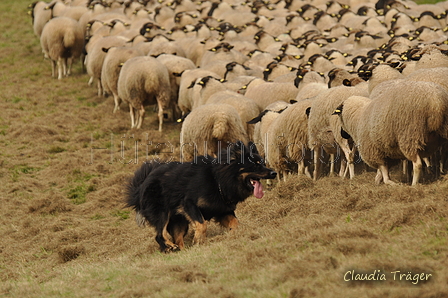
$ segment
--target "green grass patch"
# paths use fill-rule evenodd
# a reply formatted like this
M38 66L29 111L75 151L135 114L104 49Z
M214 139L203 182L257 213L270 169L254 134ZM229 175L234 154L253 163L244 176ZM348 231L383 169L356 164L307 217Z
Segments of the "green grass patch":
M11 177L14 182L17 182L19 178L22 174L32 174L40 170L40 168L28 166L29 165L16 165L18 166L14 166L12 169Z
M126 210L116 210L112 212L111 215L117 217L121 220L125 220L129 218L130 216L130 211Z

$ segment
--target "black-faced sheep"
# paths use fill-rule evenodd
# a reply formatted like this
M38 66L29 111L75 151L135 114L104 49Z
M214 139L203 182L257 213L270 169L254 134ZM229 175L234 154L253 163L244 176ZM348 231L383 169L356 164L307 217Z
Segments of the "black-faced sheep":
M413 164L413 174L412 185L416 185L419 181L422 167L422 160L432 154L448 136L448 94L446 90L436 83L402 80L389 80L378 85L370 95L371 100L358 97L351 97L343 102L343 105L337 108L342 128L354 139L363 160L372 167L378 169L377 175L375 179L376 183L394 184L389 175L389 167L401 159L410 160Z
M129 103L131 122L131 127L139 129L141 126L145 111L144 104L157 104L158 109L159 127L161 133L163 124L164 112L169 108L173 108L173 104L170 100L171 96L170 81L167 68L155 58L147 56L142 57L135 57L130 59L125 62L120 72L118 80L118 96L123 100Z
M183 160L191 160L194 156L207 154L213 156L219 152L219 148L225 148L228 144L240 140L247 142L248 138L239 114L234 107L228 104L221 104L216 103L203 105L193 110L185 119L183 123L180 135L181 151Z
M52 71L52 76L56 77L56 64L58 68L58 79L62 79L63 76L68 76L71 72L71 67L74 59L80 58L84 44L84 37L81 28L76 20L65 17L56 17L47 22L43 29L41 37L41 44L45 57L51 59Z

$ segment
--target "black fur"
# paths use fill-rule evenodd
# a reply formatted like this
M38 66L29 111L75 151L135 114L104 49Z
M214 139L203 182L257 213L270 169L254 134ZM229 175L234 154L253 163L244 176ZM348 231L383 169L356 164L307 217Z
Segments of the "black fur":
M255 144L251 143L244 145L241 141L236 144L232 144L216 158L200 156L193 162L181 163L177 162L161 163L153 162L144 164L135 173L127 189L127 206L131 207L137 212L137 216L142 216L148 224L156 229L156 239L162 252L167 252L182 249L184 245L183 238L188 230L189 223L193 223L195 230L194 242L201 243L205 235L206 221L214 219L229 228L236 227L237 221L234 212L238 203L243 201L253 193L254 187L251 180L274 179L277 173L266 167L256 148ZM173 242L168 239L168 234L172 236Z

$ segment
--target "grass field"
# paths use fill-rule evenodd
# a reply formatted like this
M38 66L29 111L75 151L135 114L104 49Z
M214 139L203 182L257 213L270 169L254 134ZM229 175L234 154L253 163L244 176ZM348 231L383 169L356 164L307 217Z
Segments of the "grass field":
M33 34L31 20L26 13L29 0L6 0L0 2L0 187L0 296L13 297L448 297L448 177L415 187L374 185L374 172L362 173L351 181L329 176L314 183L307 178L293 176L267 190L263 199L250 198L236 209L241 225L237 231L227 232L212 223L208 233L208 241L206 245L190 247L179 253L161 254L154 239L155 234L151 228L137 228L132 210L123 207L123 188L126 180L143 161L158 156L178 156L180 126L173 123L164 124L164 134L158 133L156 115L149 109L141 131L129 131L130 121L126 108L114 116L112 98L98 98L96 89L87 85L88 80L78 61L71 77L59 81L51 78L50 62L43 59L38 38ZM362 275L378 281L357 281ZM187 245L191 244L191 234L187 239Z

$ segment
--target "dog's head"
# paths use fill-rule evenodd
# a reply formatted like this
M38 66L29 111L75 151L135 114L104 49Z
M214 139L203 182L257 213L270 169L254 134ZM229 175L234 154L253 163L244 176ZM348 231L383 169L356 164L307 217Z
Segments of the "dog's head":
M228 156L229 165L238 170L238 178L241 182L240 187L246 192L253 193L254 197L260 198L264 195L260 179L273 179L276 177L277 173L271 169L267 168L263 159L259 154L255 144L250 141L247 146L243 142L239 141L230 145L227 152Z

